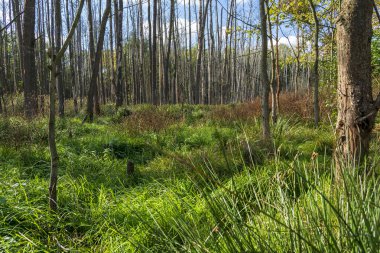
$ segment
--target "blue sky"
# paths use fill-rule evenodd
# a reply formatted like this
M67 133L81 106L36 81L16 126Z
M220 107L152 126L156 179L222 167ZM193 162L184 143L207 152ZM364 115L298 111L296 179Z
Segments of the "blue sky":
M245 22L256 26L259 22L259 13L258 8L259 4L259 0L236 0L237 12L236 16ZM216 11L218 11L219 22L222 18L222 30L225 31L228 14L226 10L230 7L231 1L227 0L212 0L212 7L214 27L216 28ZM188 0L177 0L177 13L178 27L180 34L189 30L188 4ZM196 34L198 19L197 20L198 12L198 8L199 0L190 0L191 8L191 27L193 38L193 43L196 43ZM125 31L132 32L132 28L130 25L127 29L127 18L131 24L130 19L134 14L137 19L137 7L125 9L123 23ZM0 16L1 18L5 10L7 14L5 16L8 23L9 21L9 4L10 0L4 0L5 6L0 3ZM143 0L144 26L144 30L147 34L148 29L147 14L148 8L148 0ZM165 19L165 22L168 23L169 17L170 0L162 0ZM93 0L93 8L98 12L103 10L99 10L99 6L105 7L105 0ZM295 40L291 29L285 29L285 36L289 38L292 44ZM138 4L138 0L123 0L125 7ZM238 20L237 20L236 24L244 29L252 29ZM83 22L86 22L86 5L82 14L82 18ZM66 0L62 0L62 14L65 15L65 5ZM288 40L283 36L279 36L282 37L280 41L284 44L288 44ZM66 25L64 25L64 35L66 32ZM127 32L124 39L127 39L128 34ZM47 0L36 0L43 2ZM243 32L239 35L242 36Z

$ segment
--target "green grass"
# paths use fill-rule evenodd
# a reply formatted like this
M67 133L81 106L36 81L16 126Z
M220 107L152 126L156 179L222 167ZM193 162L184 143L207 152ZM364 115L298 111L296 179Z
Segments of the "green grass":
M274 143L267 143L261 140L261 122L252 116L229 123L211 116L216 107L198 106L165 106L158 108L144 105L130 108L133 113L128 117L125 109L116 112L109 106L102 108L106 113L91 124L82 125L80 118L70 117L57 121L57 142L59 157L58 213L51 213L48 208L49 152L47 142L47 119L41 118L28 122L18 117L0 118L0 252L233 252L377 252L380 247L380 198L379 191L377 142L373 145L371 158L365 165L372 173L366 176L358 173L356 168L346 168L342 185L336 185L332 177L334 168L332 157L334 140L332 127L324 123L316 130L311 123L295 118L281 118L273 129ZM126 176L127 161L133 161L136 169L134 176ZM154 128L150 125L155 119L158 123Z

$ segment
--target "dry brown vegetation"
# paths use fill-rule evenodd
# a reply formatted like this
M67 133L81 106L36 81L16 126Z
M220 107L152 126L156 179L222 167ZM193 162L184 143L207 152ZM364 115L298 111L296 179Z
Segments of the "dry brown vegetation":
M211 114L211 118L215 120L222 121L246 121L255 117L261 117L261 99L257 99L251 102L250 102L233 105L225 105L216 107L212 110ZM304 94L284 93L280 95L279 103L280 105L280 115L285 116L296 116L305 119L313 119L313 101L311 100L311 96ZM321 119L326 118L334 112L323 104L325 100L322 96L320 104Z
M127 130L130 134L136 134L146 132L154 132L156 133L178 122L180 116L164 110L161 110L154 106L150 106L149 110L141 110L133 112L130 116L126 117L126 118L122 124Z

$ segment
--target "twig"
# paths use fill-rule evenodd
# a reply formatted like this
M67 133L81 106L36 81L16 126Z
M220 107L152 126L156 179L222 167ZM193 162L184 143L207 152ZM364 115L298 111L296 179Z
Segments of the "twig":
M379 21L380 23L380 15L376 5L374 1L373 4L374 2L374 9L376 14Z
M15 17L7 24L2 28L0 29L0 33L1 33L5 30L11 25L15 22L15 20L19 18L24 12L23 10L22 12L21 12Z

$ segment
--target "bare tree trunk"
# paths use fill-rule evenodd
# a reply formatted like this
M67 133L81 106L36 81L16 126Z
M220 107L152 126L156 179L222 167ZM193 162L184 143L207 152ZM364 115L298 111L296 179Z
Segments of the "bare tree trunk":
M22 56L24 50L22 48L23 42L22 29L21 16L19 16L16 20L16 29L17 33L18 47L20 58L20 68L22 72L23 70L23 61L24 59L23 54ZM20 5L19 0L12 0L13 5L12 3L13 16L16 17L20 12Z
M276 61L274 45L273 40L272 25L269 13L269 11L268 11L267 20L268 18L269 29L268 27L269 32L269 36L271 51L271 77L270 84L271 88L272 106L272 112L271 110L272 116L272 122L275 123L277 122L277 95L276 74ZM269 10L269 8L268 1L266 1L267 6L266 4L268 10Z
M174 27L175 9L175 2L176 1L172 0L170 2L170 13L169 30L167 48L165 60L164 65L164 99L165 103L169 103L169 95L170 91L169 86L170 86L169 81L169 72L170 58L172 39L173 31Z
M59 158L56 145L55 130L55 93L57 79L57 75L60 75L56 71L58 62L61 60L71 40L75 30L79 22L81 13L84 5L84 0L81 0L74 20L69 33L62 47L57 54L52 53L50 55L52 63L51 66L51 73L50 96L50 106L48 136L49 144L49 148L51 156L51 171L50 175L49 196L49 206L52 211L57 211L58 207L57 196L58 168Z
M276 19L276 80L277 84L276 93L276 108L279 114L280 110L280 105L279 101L281 89L280 76L280 66L279 57L280 59L279 50L279 25L280 27L279 20L279 14L277 14Z
M70 77L72 88L73 96L74 108L74 112L77 114L79 110L78 108L77 93L77 86L76 79L77 81L75 67L74 54L73 43L70 43L69 46L69 60L70 62L69 66L70 70ZM69 2L70 1L66 0L66 22L67 30L71 29L70 28L69 9Z
M59 51L61 47L62 33L62 27L61 6L61 0L54 0L54 12L55 29L54 27L55 35L55 51ZM56 70L58 75L57 78L57 84L58 98L59 108L58 106L59 117L64 117L64 99L65 101L64 93L63 72L62 63L62 59L58 59L56 67L58 68Z
M151 58L152 56L151 65L151 77L152 97L152 101L154 105L158 105L159 101L158 100L157 77L157 14L158 10L157 3L160 0L153 0L153 26L152 37L153 35L152 41Z
M308 0L312 11L315 25L314 46L315 55L315 59L313 69L313 78L312 78L314 85L313 84L314 90L314 121L315 127L318 127L319 121L319 22L313 0Z
M151 101L149 102L153 103L153 92L154 94L153 87L152 74L153 68L152 70L153 64L153 55L152 48L153 50L152 39L152 33L151 14L151 4L150 6L151 0L148 0L148 27L149 29L148 34L149 52L149 73L150 71L149 80L149 91L150 89L149 98L151 98L147 101Z
M102 54L105 32L108 19L111 9L111 0L107 0L107 4L102 17L100 29L98 37L97 48L94 62L92 66L92 70L88 95L87 110L87 116L89 117L89 121L93 123L94 101L94 94L96 86L96 81L98 78L99 74L100 62Z
M146 103L147 101L147 88L145 85L145 80L144 73L145 75L144 66L144 29L143 25L144 19L143 13L142 0L139 0L139 20L140 38L139 53L140 63L140 67L139 65L140 71L141 85L140 89L142 89L142 103Z
M189 43L188 50L189 54L188 63L189 67L188 90L188 102L189 104L194 103L194 94L193 96L194 91L193 87L194 85L193 80L193 76L192 57L192 35L191 20L192 22L191 13L191 7L190 9L191 4L191 0L188 0L188 17L189 37Z
M261 53L260 70L260 74L261 84L263 89L262 98L262 113L263 123L262 121L263 127L263 138L267 140L270 139L270 134L269 111L269 83L267 69L267 54L268 49L267 30L267 19L265 7L265 0L260 0L260 7L261 29L261 34L262 46Z
M204 94L202 79L201 75L202 69L202 57L204 46L204 35L206 20L210 0L206 0L206 4L203 11L202 10L201 5L202 7L202 0L200 0L198 9L199 8L200 8L199 15L199 21L198 42L197 63L196 67L195 94L195 104L199 104L200 100L200 92L202 88L202 92L201 94ZM204 101L204 99L202 95L202 104Z
M23 71L24 89L24 105L25 117L30 118L37 114L38 107L37 92L37 77L35 57L35 0L26 0L24 6L23 38L23 54L22 52L24 67Z
M3 108L2 101L3 94L6 86L6 76L4 64L5 63L3 58L4 54L3 50L4 46L3 44L7 44L3 42L3 38L4 37L0 36L0 114L4 113L3 112ZM4 5L4 2L3 3Z
M123 61L122 56L123 52L122 39L122 31L123 9L123 1L121 0L114 0L114 5L116 14L118 15L115 15L116 27L116 46L117 70L116 91L116 108L117 108L123 105L123 94L122 87L123 82L122 67L122 63Z
M109 27L110 31L109 41L110 47L110 51L111 57L109 57L110 65L110 72L111 89L110 87L111 92L110 93L113 99L111 100L116 102L116 92L117 88L116 87L115 73L114 50L114 41L113 39L115 35L116 31L114 34L114 27L116 29L116 22L117 24L116 17L115 17L115 22L113 22L113 15L110 15L110 23ZM117 11L115 7L114 9L115 15L116 16L117 16Z
M158 53L158 82L159 82L158 86L159 100L159 104L162 105L163 101L164 92L163 89L163 66L164 56L163 37L164 37L163 30L163 22L162 1L160 0L158 2Z
M351 164L359 164L364 156L369 152L370 136L380 104L380 94L374 102L372 95L371 62L372 13L373 5L373 1L353 0L343 0L340 14L337 24L338 71L338 115L336 128L337 140L336 160L338 167L342 169L341 162ZM339 177L341 171L338 169L337 177Z

